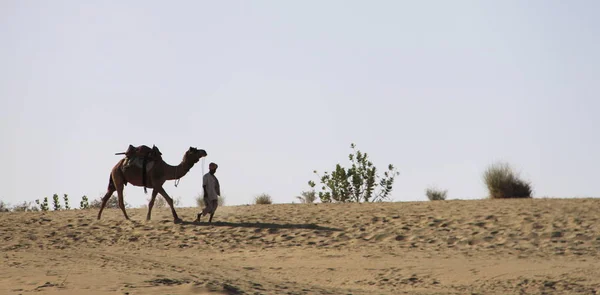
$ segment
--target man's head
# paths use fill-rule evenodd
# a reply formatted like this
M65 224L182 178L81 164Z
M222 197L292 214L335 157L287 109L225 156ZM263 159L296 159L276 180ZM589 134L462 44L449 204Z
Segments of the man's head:
M216 163L212 162L209 165L209 172L212 174L214 174L216 171L218 167L218 165Z

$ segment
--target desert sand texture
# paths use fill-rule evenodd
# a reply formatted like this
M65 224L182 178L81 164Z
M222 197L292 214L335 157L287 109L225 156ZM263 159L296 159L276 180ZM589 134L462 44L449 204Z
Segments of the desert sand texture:
M211 226L205 222L192 223L199 208L177 208L183 224L173 224L169 208L154 209L152 221L145 222L146 209L127 209L133 221L125 221L120 209L106 209L100 221L96 221L97 209L41 212L0 213L0 294L405 294L600 294L600 199L528 199L488 200L412 201L357 204L284 204L232 206L219 207Z

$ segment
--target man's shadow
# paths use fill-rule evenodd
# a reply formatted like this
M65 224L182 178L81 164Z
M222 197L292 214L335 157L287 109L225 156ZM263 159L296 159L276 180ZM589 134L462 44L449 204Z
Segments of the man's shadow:
M221 222L219 221L210 223L206 222L197 222L183 221L179 224L183 225L206 226L233 227L261 228L262 229L308 229L330 231L342 231L342 229L327 227L320 226L315 224L283 224L271 223L249 222Z

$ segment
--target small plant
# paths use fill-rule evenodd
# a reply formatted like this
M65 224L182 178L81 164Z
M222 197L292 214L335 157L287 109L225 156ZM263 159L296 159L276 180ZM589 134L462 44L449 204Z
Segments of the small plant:
M483 175L483 179L489 193L489 198L495 199L510 198L531 198L532 192L532 188L530 183L521 179L518 174L514 172L510 165L502 162L490 165Z
M88 202L88 198L85 194L82 198L81 202L80 203L80 209L89 209L90 207Z
M102 203L102 199L101 198L93 200L90 204L89 202L89 207L95 209L99 209ZM110 198L106 205L106 208L109 208L110 200ZM111 198L112 199L113 199L112 195ZM119 206L115 207L118 208L118 207Z
M32 212L39 211L39 209L34 205L30 202L24 201L21 205L17 205L11 210L14 212Z
M39 199L35 200L36 204L40 206L40 210L44 211L49 211L48 197L44 197L44 199L42 203L40 203Z
M10 212L10 209L8 204L3 201L0 201L0 212Z
M107 202L105 206L106 209L113 208L119 208L118 198L116 195L112 195ZM89 207L95 209L99 209L102 203L102 197L95 200L90 203ZM125 208L129 208L130 206L125 200L124 202Z
M165 208L169 207L168 203L167 203L165 198L160 195L157 195L154 203L153 208ZM174 207L175 206L179 206L181 201L181 197L176 197L178 198L172 198ZM141 206L144 208L147 208L149 204L145 204ZM151 198L150 196L148 199L147 197L147 202L149 202Z
M70 210L69 200L68 199L68 195L66 194L64 194L64 197L63 197L65 205L65 210Z
M61 210L62 209L60 203L59 197L58 194L54 194L53 197L53 202L54 210L57 211Z
M272 204L272 199L270 195L264 193L254 197L254 204Z
M300 196L295 197L302 203L314 203L314 202L316 199L316 192L313 190L309 191L303 191Z
M435 188L430 188L426 189L426 195L430 201L432 201L445 200L447 195L447 190L439 190Z
M355 143L352 143L350 147L354 151L347 156L351 162L351 167L346 169L339 164L336 165L335 170L329 172L325 172L321 177L315 169L314 173L318 176L321 186L321 191L317 194L322 202L371 202L382 201L388 199L393 187L395 177L399 174L393 164L389 164L382 177L377 174L378 170L369 159L368 154L356 149ZM307 183L311 188L315 188L316 182L311 180Z

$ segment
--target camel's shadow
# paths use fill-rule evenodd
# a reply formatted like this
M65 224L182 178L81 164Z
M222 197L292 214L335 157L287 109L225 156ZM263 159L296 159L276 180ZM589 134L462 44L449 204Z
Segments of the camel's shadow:
M233 227L246 227L250 228L273 229L308 229L330 231L342 231L342 229L327 227L320 226L315 224L283 224L271 223L249 222L223 222L219 221L210 223L206 222L195 222L183 221L179 224L183 225L206 226Z

